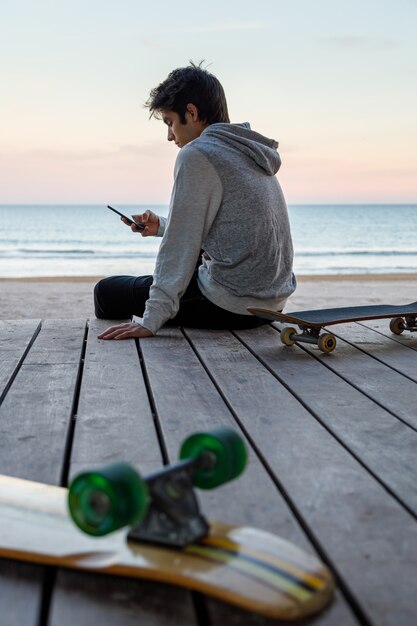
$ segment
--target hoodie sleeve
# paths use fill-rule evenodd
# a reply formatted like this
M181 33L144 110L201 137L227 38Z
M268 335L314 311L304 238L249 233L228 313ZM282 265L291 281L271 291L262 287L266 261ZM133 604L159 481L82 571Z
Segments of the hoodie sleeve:
M162 216L158 216L159 220L159 226L158 231L156 236L159 237L163 237L163 235L165 231L166 226L167 218L166 218Z
M177 158L174 173L174 183L170 205L170 209L157 259L153 281L143 317L143 326L155 334L164 323L175 316L179 308L179 301L190 281L196 266L204 240L218 211L222 197L222 184L214 167L204 155L190 143L181 150Z

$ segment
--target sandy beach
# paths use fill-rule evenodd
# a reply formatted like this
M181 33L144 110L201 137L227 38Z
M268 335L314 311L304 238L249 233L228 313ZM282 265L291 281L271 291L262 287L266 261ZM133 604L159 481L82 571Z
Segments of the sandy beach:
M93 288L99 277L64 277L13 279L0 279L0 319L64 319L94 316L93 303ZM377 275L339 275L317 276L298 276L298 288L287 304L286 311L291 310L337 306L351 306L363 304L396 304L417 301L417 277L411 274Z

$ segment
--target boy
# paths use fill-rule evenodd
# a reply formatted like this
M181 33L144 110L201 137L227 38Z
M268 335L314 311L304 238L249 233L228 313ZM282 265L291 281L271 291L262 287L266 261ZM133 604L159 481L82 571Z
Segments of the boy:
M282 310L289 295L295 290L296 282L292 269L293 249L285 200L275 175L281 164L276 142L251 130L249 124L231 124L224 92L220 82L205 69L192 63L187 67L172 71L164 82L152 90L146 105L152 115L163 120L168 130L167 141L173 141L180 149L174 169L174 182L168 218L160 217L150 211L134 216L135 221L143 222L142 236L163 236L153 277L115 276L101 280L95 287L95 316L104 319L122 319L135 315L143 318L141 323L129 322L110 327L98 337L104 339L118 339L153 336L165 324L204 328L238 329L255 327L267 322L249 314L246 307L253 306Z

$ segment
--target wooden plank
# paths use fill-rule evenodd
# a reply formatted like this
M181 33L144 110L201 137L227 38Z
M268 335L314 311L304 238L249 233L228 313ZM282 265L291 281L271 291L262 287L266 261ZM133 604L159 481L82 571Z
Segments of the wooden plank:
M46 482L58 483L61 471L62 459L83 338L85 322L64 323L45 322L29 351L0 407L0 472ZM37 625L41 601L43 575L44 569L26 564L13 563L2 560L0 564L0 601L3 617L8 626L27 624ZM22 321L1 327L1 359L9 373L16 367L38 329L38 321Z
M48 626L66 626L99 624L101 626L136 626L140 624L148 626L195 626L196 622L188 593L166 585L147 582L93 575L78 572L62 571L58 577L58 584L54 594Z
M388 337L392 340L400 344L408 347L413 350L417 350L417 333L415 332L413 333L405 331L402 335L394 335L389 329L389 325L383 322L383 320L376 320L362 323L363 326L367 327L376 331Z
M160 424L169 459L176 460L181 443L190 433L220 425L229 425L235 428L239 427L227 405L219 394L193 350L179 330L166 328L151 340L141 340L141 346ZM254 450L251 449L249 468L239 479L213 491L199 493L203 506L209 517L218 518L226 522L248 524L270 530L312 551L312 546L289 508L285 498L271 479ZM229 333L216 332L205 336L206 343L216 342L218 360L224 361L232 354L227 374L240 394L246 378L240 367L241 360L247 358L247 350L237 342L230 348ZM212 624L232 623L249 625L268 623L252 615L231 609L208 599L205 605ZM355 624L355 620L345 602L339 597L326 613L317 618L316 624ZM262 388L272 376L261 367L256 396L259 405L250 417L261 429L266 425L262 411L263 396ZM276 400L285 404L295 400L282 386ZM273 378L274 386L278 386Z
M417 581L415 574L417 563L417 525L415 520L351 454L328 430L335 431L353 448L362 440L361 451L370 445L375 432L380 444L379 454L384 462L384 446L395 426L385 430L385 436L379 436L378 412L383 411L302 350L289 350L279 344L275 329L264 327L251 331L242 331L236 334L278 378L308 405L320 421L308 412L295 407L291 410L282 405L273 383L257 392L258 380L265 381L256 359L239 364L239 388L233 373L233 363L227 361L227 352L220 364L203 334L198 345L226 396L236 407L245 426L299 512L323 547L345 583L372 624L407 626L416 620ZM198 331L190 331L196 344ZM383 473L383 461L379 463L379 474ZM368 420L366 406L371 412L372 420ZM242 386L248 389L243 400ZM372 406L378 409L372 413Z
M44 569L38 566L21 563L13 563L6 560L0 559L0 603L1 609L0 624L7 626L39 626L38 617L40 609L41 597L41 583Z
M40 328L40 320L32 320L12 321L0 321L0 405L14 377L21 361L24 357L26 351L35 337Z
M172 463L178 458L179 450L184 439L194 432L222 425L227 425L239 430L239 425L215 387L187 341L179 330L166 328L150 341L142 340L141 344L147 372L155 401L155 405L168 455ZM210 510L212 516L221 515L221 520L227 523L240 523L255 524L272 532L277 532L278 525L275 517L271 516L269 506L260 507L257 491L258 480L260 480L268 502L279 498L276 488L267 476L256 455L252 451L248 470L236 481L225 485L217 490L199 493L201 500L206 503L205 510ZM297 532L297 540L305 549L310 545L284 507L279 527L284 529L286 538ZM232 496L238 490L246 495L244 501ZM217 333L220 342L227 341L228 334ZM234 367L234 372L238 382L241 372ZM248 352L241 345L239 351ZM269 374L265 369L265 376L269 378ZM226 509L223 502L227 502Z
M140 471L147 473L161 467L162 460L147 391L142 374L135 340L113 341L97 340L97 334L109 326L110 321L100 320L92 320L89 327L82 380L76 418L76 424L71 458L70 477L78 472L94 466L122 460L131 463Z
M338 341L336 350L324 361L329 368L347 380L378 403L417 430L417 352L399 344L380 334L358 324L350 324L345 326L337 333ZM304 345L307 351L313 355L320 356L317 349Z
M132 463L141 473L147 473L162 466L162 458L146 388L142 375L135 340L107 341L97 340L98 333L110 325L108 321L91 320L89 328L82 382L80 390L71 460L70 475L82 470L122 460ZM163 626L167 623L190 625L196 625L196 620L191 595L187 591L154 583L93 576L81 573L59 571L53 597L49 624L58 626L96 623L119 626L143 623L152 626Z
M66 440L85 329L85 320L75 320L64 323L60 321L48 321L43 323L41 330L18 373L0 408L0 426L2 434L0 441L0 472L16 476L53 484L59 484Z
M362 324L351 324L343 326L339 330L338 335L342 340L350 342L371 356L404 375L417 383L417 345L415 336L408 335L408 343L396 341L397 337L389 332L386 333L378 332L379 324L376 322L374 327L369 327ZM416 349L412 349L411 341L416 344Z
M372 392L377 402L387 402L395 410L409 416L408 421L415 423L407 398L403 399L401 395L397 395L396 386L406 390L416 399L416 384L406 380L402 386L403 376L394 377L395 372L348 344L341 342L335 352L327 355L319 352L317 348L308 346L288 348L281 346L276 332L270 327L270 341L276 348L275 353L284 367L280 375L285 384L289 384L294 392L356 456L393 492L410 511L417 515L417 485L414 479L414 470L417 451L417 432L363 394L360 389L370 396ZM354 382L358 385L359 391L351 386ZM388 388L389 394L384 391L384 384ZM395 402L390 400L389 393L394 397ZM390 381L390 377L394 378L394 387ZM307 354L313 355L306 359Z

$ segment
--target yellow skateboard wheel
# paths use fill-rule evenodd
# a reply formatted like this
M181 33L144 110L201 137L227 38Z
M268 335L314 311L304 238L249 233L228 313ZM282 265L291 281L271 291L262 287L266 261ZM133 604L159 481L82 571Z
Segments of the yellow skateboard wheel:
M293 346L295 342L294 338L293 338L296 333L297 335L297 332L295 328L291 327L285 327L281 332L280 339L281 337L281 342L285 345L289 346Z
M336 338L333 334L329 333L325 333L319 337L318 342L318 346L321 351L326 353L330 353L331 352L335 349L336 345Z
M404 330L404 320L401 318L395 318L390 321L390 325L389 326L392 333L398 335L402 334Z

